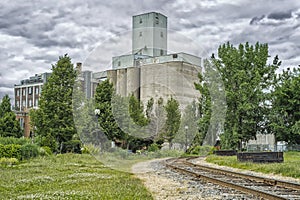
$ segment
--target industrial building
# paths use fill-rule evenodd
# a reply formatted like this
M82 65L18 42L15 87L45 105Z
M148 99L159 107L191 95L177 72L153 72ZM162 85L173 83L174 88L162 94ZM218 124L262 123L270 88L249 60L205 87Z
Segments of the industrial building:
M194 100L200 95L198 91L195 90L193 83L198 81L198 73L201 72L201 58L185 53L177 53L167 54L167 17L159 13L153 12L143 14L134 16L133 15L132 26L132 54L126 55L116 56L112 58L112 69L107 71L107 78L115 85L116 93L122 96L128 96L133 94L143 102L147 102L151 98L157 99L161 97L166 100L172 96L178 100L182 109Z
M116 56L112 58L112 65L110 70L98 72L86 71L82 70L82 63L76 63L76 69L79 73L78 79L82 84L82 90L87 98L94 97L97 84L102 80L108 78L114 85L117 94L124 96L128 96L132 94L145 103L151 98L157 99L161 97L166 100L172 96L179 101L181 109L201 95L194 89L194 83L198 81L198 74L201 70L201 58L183 52L168 54L167 43L167 17L159 13L153 12L133 16L132 27L132 54ZM42 73L24 80L14 87L15 99L15 112L26 137L30 136L30 120L28 115L30 109L38 107L43 84L45 84L51 73Z

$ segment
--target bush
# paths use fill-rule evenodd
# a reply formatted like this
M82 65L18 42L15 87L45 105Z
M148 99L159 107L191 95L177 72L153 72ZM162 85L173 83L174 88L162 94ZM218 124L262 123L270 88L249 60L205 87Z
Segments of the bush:
M20 147L22 148L20 148L21 154L21 158L22 160L27 159L34 157L37 157L39 154L39 146L38 146L35 144L26 144Z
M14 144L23 145L27 143L30 143L31 142L30 139L26 138L22 138L6 137L0 137L0 144L6 145L10 144Z
M6 145L0 144L0 158L4 157L7 158L15 158L19 160L20 160L21 156L21 150L20 152L21 145L17 144L12 144Z
M151 152L155 152L159 150L160 149L158 144L154 143L152 144L148 147L148 151Z
M49 134L45 136L39 136L35 137L35 140L39 146L45 147L46 146L50 148L51 150L51 152L53 152L57 151L57 147L58 147L57 143L55 139L52 135Z
M63 142L62 145L61 153L81 153L81 141L79 140L71 140L67 142Z
M19 160L18 162L18 159L14 158L8 158L2 157L4 158L0 158L0 165L7 165L5 166L9 165L9 166L18 164Z
M213 151L213 147L209 146L202 146L196 145L198 146L193 146L187 150L188 155L189 154L196 155L207 155L212 153Z
M53 154L53 153L50 147L46 146L44 146L40 148L40 155L47 155L48 156Z

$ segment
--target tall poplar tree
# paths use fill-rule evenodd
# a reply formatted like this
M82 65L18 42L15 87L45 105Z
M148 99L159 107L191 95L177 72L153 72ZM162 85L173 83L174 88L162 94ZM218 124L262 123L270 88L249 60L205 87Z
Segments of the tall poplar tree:
M222 77L225 87L227 106L225 129L224 134L222 134L221 142L224 148L241 148L242 142L246 142L251 139L254 139L257 133L266 133L268 111L270 111L268 105L270 99L269 92L273 84L276 68L277 70L281 63L276 56L272 65L267 65L267 61L269 56L268 48L268 44L261 44L257 43L253 46L248 43L244 44L240 44L237 48L228 42L228 43L220 46L218 50L218 58L214 58L213 62L218 69Z
M299 91L300 85L300 67L289 70L291 69L286 70L276 78L276 83L274 89L272 103L272 111L271 126L272 130L275 134L276 140L289 142L289 144L300 144L300 89Z

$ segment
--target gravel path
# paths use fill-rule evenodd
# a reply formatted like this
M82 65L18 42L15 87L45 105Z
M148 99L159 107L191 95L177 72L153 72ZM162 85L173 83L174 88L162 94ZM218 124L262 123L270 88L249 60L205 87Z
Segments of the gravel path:
M158 159L139 163L135 164L132 168L132 172L137 177L143 181L145 186L153 195L154 199L159 200L193 200L204 199L202 200L223 199L227 200L232 199L238 200L241 199L258 199L253 196L240 193L234 190L229 189L213 184L205 182L200 181L196 181L189 177L182 175L180 175L168 169L164 166L164 162L166 158L162 159ZM279 176L269 175L270 178L275 178L283 180L293 181L297 182L300 180ZM242 171L251 174L262 175L262 173L249 172L244 170L234 169L227 167L223 167L217 166L217 167L229 169L235 171ZM203 157L193 161L196 163L200 163L212 166L216 166L216 165L205 162ZM263 175L267 177L268 175Z

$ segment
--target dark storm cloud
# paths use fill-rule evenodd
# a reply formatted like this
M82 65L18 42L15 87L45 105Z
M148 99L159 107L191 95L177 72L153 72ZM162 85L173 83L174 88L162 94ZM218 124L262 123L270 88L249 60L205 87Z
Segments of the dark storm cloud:
M250 24L251 25L256 24L264 18L265 18L265 15L263 15L259 17L255 17L251 19Z
M285 12L275 12L268 15L269 20L270 19L281 20L285 19L290 18L292 17L292 13L291 11L287 11Z

